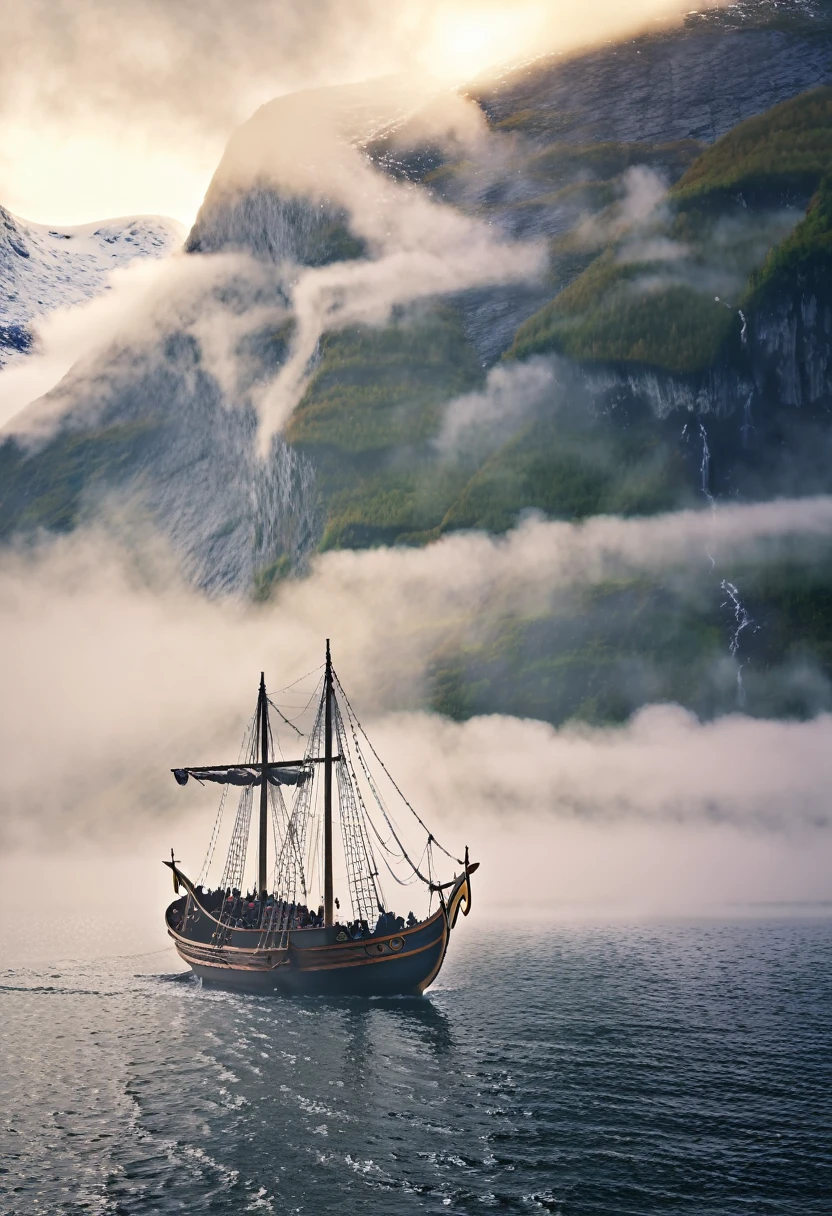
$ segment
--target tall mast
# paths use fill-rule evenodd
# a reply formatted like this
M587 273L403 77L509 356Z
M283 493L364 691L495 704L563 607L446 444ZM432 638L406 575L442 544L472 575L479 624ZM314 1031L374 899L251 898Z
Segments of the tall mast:
M264 673L261 674L258 703L258 718L260 731L261 788L260 805L258 860L258 895L262 897L266 889L267 859L268 790L268 712Z
M331 927L334 923L332 836L332 670L329 638L326 644L326 662L324 687L325 709L325 753L324 776L324 870L325 874L324 897L324 924Z

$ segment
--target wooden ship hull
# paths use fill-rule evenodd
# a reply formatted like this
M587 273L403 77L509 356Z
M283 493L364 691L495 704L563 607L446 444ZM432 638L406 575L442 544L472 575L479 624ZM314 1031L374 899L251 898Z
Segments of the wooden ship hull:
M453 884L448 898L432 916L408 930L356 940L338 941L339 926L290 930L278 935L278 942L262 945L263 933L256 929L228 929L198 903L185 876L177 871L177 879L188 888L188 894L170 905L166 914L167 929L181 958L206 985L244 992L292 996L376 996L421 995L436 978L445 958L450 936L459 914L467 915L470 909L470 875L476 863ZM188 907L186 926L175 928L176 914L184 916Z

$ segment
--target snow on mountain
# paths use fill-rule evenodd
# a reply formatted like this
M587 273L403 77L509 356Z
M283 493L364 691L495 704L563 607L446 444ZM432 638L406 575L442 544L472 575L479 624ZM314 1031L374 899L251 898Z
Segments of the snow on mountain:
M177 221L162 217L128 217L74 227L56 227L30 223L19 219L0 206L0 366L29 348L33 343L32 320L57 308L73 305L107 290L110 272L138 258L162 258L181 245L185 231Z

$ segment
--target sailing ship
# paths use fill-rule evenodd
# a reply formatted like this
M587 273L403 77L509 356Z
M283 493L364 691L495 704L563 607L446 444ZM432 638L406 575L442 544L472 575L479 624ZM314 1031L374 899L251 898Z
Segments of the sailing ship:
M213 782L223 785L218 814L199 882L190 881L171 851L170 867L177 899L166 910L166 926L178 953L205 984L247 991L290 995L371 996L421 994L434 981L443 963L460 911L467 917L471 908L471 877L479 864L453 855L441 846L395 783L361 726L334 670L328 639L322 677L309 703L317 707L302 759L278 758L271 715L301 734L268 694L262 672L256 706L237 763L172 769L178 784ZM396 916L385 899L380 862L388 876L406 888L422 883L429 902L424 918ZM215 891L200 881L209 875L220 836L228 791L239 786L240 796L220 883ZM259 794L259 815L256 819L256 879L243 895L256 790ZM352 915L348 918L335 891L336 822L340 824L339 881L345 882ZM438 854L461 868L451 879L441 882L437 872ZM413 837L424 843L417 860ZM269 869L269 835L274 845ZM283 791L294 791L289 806ZM321 896L316 912L313 890Z

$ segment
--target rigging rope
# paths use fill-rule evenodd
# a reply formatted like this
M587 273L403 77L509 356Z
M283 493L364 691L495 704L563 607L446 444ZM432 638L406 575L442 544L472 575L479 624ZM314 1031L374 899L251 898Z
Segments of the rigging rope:
M325 664L320 664L320 665L295 681L279 689L275 690L275 695L289 690L293 688L311 675L315 675L323 670ZM317 685L315 691L317 693Z
M387 810L376 789L366 765L353 727L351 722L351 731L356 748L356 753L365 776L375 799L401 851L402 855L416 875L427 885L431 885L431 880L423 875L418 867L409 856L388 815Z
M223 788L212 834L203 864L196 881L196 885L202 884L208 877L221 827L229 786L225 784ZM257 715L255 711L248 723L238 754L238 765L246 757L253 754L251 742Z
M388 842L384 840L369 813L364 802L359 783L352 761L352 753L348 746L342 748L342 752L346 757L353 784L363 813L370 825L375 836L384 852L391 856L401 860L406 858L403 852L396 853L389 847ZM356 752L365 775L369 772L360 749L356 745ZM378 796L371 778L368 782L377 802ZM354 733L351 726L351 732L355 741Z
M291 720L286 717L270 697L267 697L268 704L272 707L282 720L300 737L304 737L302 732L297 728ZM270 732L271 735L271 728L269 728Z
M320 697L320 691L321 681L319 680L317 684L305 705L292 719L287 719L275 703L270 700L270 702L280 715L291 725L303 716L308 711L310 706L315 699Z
M356 782L350 782L347 764L343 758L348 749L343 719L337 701L333 698L333 715L338 751L342 759L337 765L336 774L339 792L340 820L353 912L360 919L369 921L375 917L376 908L381 913L384 909L384 896L377 882L378 868L367 833L363 804Z
M391 857L408 860L403 853L396 854L387 847L365 805L356 773L352 761L351 752L347 746L345 751L353 784L364 818L371 828L383 850L381 857L387 869L396 882L402 886L411 886L418 876L418 872L413 874L410 879L404 880L398 877L384 854L388 853Z
M418 814L400 789L375 750L363 727L358 719L337 675L333 669L333 677L348 709L348 715L358 728L368 745L374 757L386 775L404 803L428 835L431 841L451 860L464 865L463 859L457 858L441 845Z
M435 890L444 903L434 863L433 846L454 862L464 865L437 841L396 783L361 725L338 677L333 670L332 716L337 754L335 771L344 862L354 918L368 921L387 907L379 870L379 856L396 884L404 888L419 881L430 889L430 909ZM310 900L312 883L323 874L319 770L311 762L322 754L326 696L322 696L311 730L306 738L305 767L311 769L310 778L295 789L290 810L279 787L268 791L274 861L271 873L274 902L261 926L264 942L293 928L296 909ZM222 887L243 890L254 803L253 786L242 789L222 875ZM427 837L418 861L409 854L394 812L395 799L388 808L377 774L376 764ZM254 762L259 747L258 710L249 722L237 763ZM217 847L229 785L224 787L208 851L198 882L207 878ZM365 781L388 829L386 838L362 793ZM268 695L265 702L301 738L304 734ZM270 721L267 726L270 754L279 765L274 735ZM306 713L320 689L320 683L297 718ZM407 878L399 877L402 862L411 870ZM281 691L291 689L315 673L309 673ZM363 781L356 774L360 767Z

